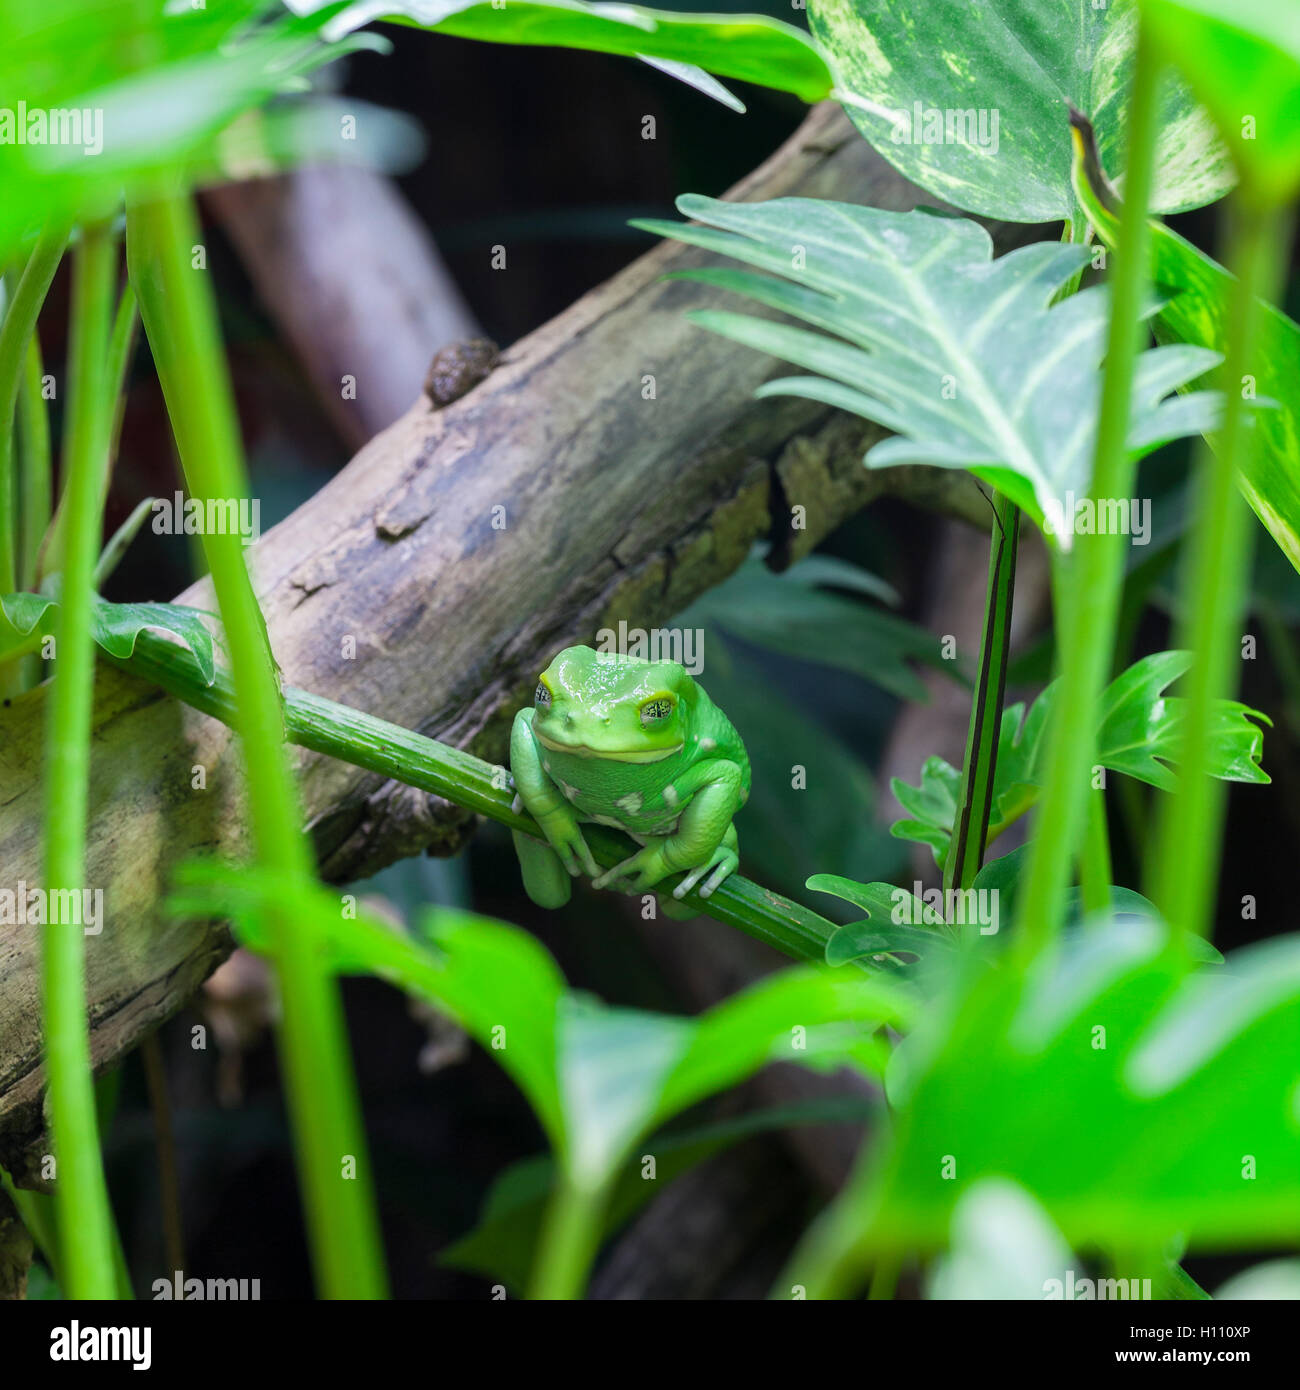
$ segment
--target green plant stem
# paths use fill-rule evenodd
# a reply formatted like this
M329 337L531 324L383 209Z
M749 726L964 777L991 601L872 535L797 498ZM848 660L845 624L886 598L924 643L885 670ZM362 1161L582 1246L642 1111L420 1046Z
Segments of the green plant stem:
M585 1287L589 1270L600 1246L605 1198L604 1190L588 1191L577 1186L567 1175L557 1172L557 1183L546 1211L528 1297L537 1300L568 1300L580 1298Z
M109 343L107 373L111 402L107 467L104 472L101 497L101 508L107 496L110 472L116 453L121 421L124 411L124 391L127 371L133 350L137 319L136 294L129 283L124 287L119 299ZM61 498L41 549L38 561L38 576L61 570L63 559L65 516L65 499Z
M963 766L962 790L954 818L954 831L944 866L943 888L970 888L981 867L987 843L1008 662L1020 515L1018 508L999 493L993 502L994 524L992 529L984 625Z
M902 1262L901 1257L892 1251L881 1256L876 1262L872 1272L867 1298L871 1301L888 1301L894 1298Z
M51 518L53 499L52 463L48 410L42 394L43 361L38 338L34 333L28 343L19 402L19 433L20 553L19 558L21 587L26 590L34 590L37 580L37 563L40 546Z
M1060 676L1059 693L1045 756L1044 796L1019 911L1017 942L1023 959L1055 940L1063 923L1068 880L1083 818L1096 737L1096 707L1109 669L1122 585L1125 535L1077 536L1057 586ZM1091 498L1131 497L1135 466L1127 446L1133 373L1143 331L1139 317L1147 271L1148 219L1157 118L1158 75L1145 26L1140 24L1131 97L1125 199L1111 290L1111 313L1091 490Z
M1214 447L1201 447L1196 476L1196 505L1179 627L1179 645L1196 653L1182 688L1186 700L1178 792L1166 803L1157 834L1151 896L1172 928L1176 949L1186 951L1186 933L1208 935L1217 887L1225 797L1224 785L1207 775L1207 743L1214 701L1232 696L1237 685L1240 638L1250 574L1254 526L1236 487L1243 455L1253 444L1242 383L1253 374L1260 298L1273 302L1282 287L1290 217L1282 211L1259 206L1245 185L1233 201L1233 222L1228 266L1237 275L1228 308L1228 342L1222 376L1226 398L1225 417Z
M544 839L533 818L512 808L513 795L502 769L455 748L357 710L290 686L283 691L287 738L295 744L435 794L515 830ZM832 922L800 904L733 873L707 900L691 891L684 900L701 913L737 929L797 960L823 960L827 940L838 929ZM234 727L237 709L228 677L221 671L211 686L204 685L188 652L148 631L140 633L133 657L114 664L157 685L198 710ZM616 830L584 824L583 833L599 865L609 868L628 856L630 842Z
M66 226L47 228L38 239L9 302L0 329L0 593L11 593L17 588L20 541L25 548L36 542L19 531L18 491L14 465L14 429L17 405L30 343L33 339L39 314L67 242ZM0 697L17 692L20 673L16 666L0 672Z
M383 1297L387 1291L372 1184L338 986L312 950L311 937L286 909L269 922L284 1019L277 1033L310 1244L319 1290L327 1298ZM178 195L128 210L128 251L131 273L190 492L194 497L236 500L248 494L241 447L214 302L205 272L192 267L192 247L201 239L190 199ZM247 572L242 544L236 535L204 535L204 549L224 621L237 700L236 727L242 741L254 840L261 863L291 879L308 880L313 869L284 747L284 727L276 675L261 614Z
M1089 790L1084 845L1080 860L1080 877L1085 915L1107 912L1111 901L1110 889L1113 879L1105 796L1103 789L1097 788Z
M67 497L67 542L61 601L55 619L55 676L48 709L44 842L46 889L81 892L84 878L94 647L90 628L93 570L99 543L101 476L106 465L109 396L105 369L111 300L117 262L115 241L105 229L86 227L74 260L70 357L71 367ZM80 924L50 922L45 928L43 954L44 1027L50 1115L57 1167L55 1203L60 1231L77 1233L61 1252L68 1298L112 1298L116 1288L113 1229L99 1145L86 1016L84 938Z

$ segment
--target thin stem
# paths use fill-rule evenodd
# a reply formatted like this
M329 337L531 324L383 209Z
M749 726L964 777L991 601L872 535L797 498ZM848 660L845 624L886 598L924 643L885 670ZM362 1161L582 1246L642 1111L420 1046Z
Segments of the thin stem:
M543 839L540 829L528 814L514 810L502 769L455 748L357 710L290 686L283 690L287 738L295 744L435 794L515 830ZM707 900L689 892L684 900L700 913L737 929L797 960L824 960L827 939L838 929L834 924L805 906L733 873ZM160 686L185 703L229 725L235 725L236 707L228 676L221 671L211 686L204 684L188 651L148 631L140 633L132 658L113 663ZM609 868L627 857L630 843L619 832L596 825L583 825L584 835L598 864Z
M1008 662L1020 515L1018 508L999 493L995 498L986 596L985 621L965 752L962 789L954 820L954 831L944 866L943 887L966 889L972 884L982 864L987 843Z
M14 421L26 355L43 304L67 242L67 228L60 226L47 228L39 238L29 258L6 311L0 331L0 593L14 592L17 578L16 491L14 469Z
M1186 952L1186 933L1206 935L1210 927L1219 869L1226 788L1207 774L1209 729L1215 700L1233 696L1238 680L1239 642L1250 575L1253 526L1237 487L1241 458L1253 445L1243 384L1254 373L1260 298L1275 300L1283 280L1289 225L1287 213L1259 206L1245 186L1234 201L1229 267L1237 274L1228 308L1228 339L1222 377L1226 398L1224 421L1213 448L1202 446L1197 469L1197 499L1177 645L1196 654L1182 689L1186 700L1178 792L1167 802L1156 839L1156 862L1151 895L1172 928L1176 949Z
M558 1174L556 1186L547 1208L528 1296L536 1300L568 1300L580 1298L585 1287L589 1271L600 1245L605 1198L603 1190L589 1191L578 1186L566 1175Z
M1113 877L1104 789L1094 788L1089 791L1084 845L1080 863L1080 873L1084 911L1087 916L1108 911L1110 907Z
M1096 738L1096 710L1110 664L1123 576L1123 534L1077 536L1058 588L1060 686L1045 758L1044 797L1020 906L1017 940L1022 955L1030 955L1055 939L1063 922L1068 879L1082 823ZM1130 130L1124 207L1111 290L1111 311L1091 491L1094 500L1131 496L1135 465L1127 445L1130 416L1132 378L1143 331L1139 316L1147 273L1148 211L1156 130L1158 73L1145 27L1140 23L1129 115Z
M126 376L134 345L137 320L136 295L129 282L124 288L119 299L109 343L107 371L110 392L111 410L107 453L108 465L103 476L100 502L101 508L107 496L111 468L116 456L121 421L124 413L124 395ZM41 575L61 570L64 541L65 515L65 498L61 497L40 554L37 568Z
M28 344L19 401L19 516L20 520L19 583L24 590L34 590L37 580L37 563L40 546L50 521L52 506L52 463L49 416L42 392L43 362L38 338L34 333Z
M894 1298L902 1263L901 1256L892 1251L883 1253L877 1260L872 1272L867 1297L869 1301L888 1301Z
M329 1298L384 1297L386 1284L371 1177L338 986L312 948L312 938L287 910L274 913L270 924L284 1020L277 1033L311 1248L320 1292ZM247 497L247 479L213 297L204 272L193 268L190 254L200 235L190 199L177 196L132 208L128 215L128 248L131 272L191 496L233 500ZM204 549L224 622L237 701L236 726L242 740L254 840L261 863L289 878L309 879L313 871L295 788L285 757L283 712L264 622L248 577L241 540L233 534L205 534Z
M115 242L105 229L86 228L74 260L70 357L71 361L67 540L62 596L55 619L54 681L48 709L46 798L44 834L46 886L50 893L83 891L94 648L90 629L93 570L99 542L101 478L106 462L109 399L105 368L111 301L117 262ZM112 1223L99 1146L85 1003L84 935L76 913L71 922L49 922L45 929L43 957L44 1022L50 1114L57 1168L55 1199L59 1230L77 1233L61 1253L69 1298L112 1298L116 1287Z

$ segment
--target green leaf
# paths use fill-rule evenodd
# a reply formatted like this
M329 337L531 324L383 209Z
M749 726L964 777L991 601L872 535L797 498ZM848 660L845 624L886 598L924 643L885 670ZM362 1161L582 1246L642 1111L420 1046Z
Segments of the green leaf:
M1072 218L1076 209L1069 180L1070 148L1064 113L1068 103L1092 118L1107 158L1117 164L1126 147L1126 96L1134 63L1135 11L1127 2L1061 5L1060 0L977 0L810 0L810 27L838 68L840 100L863 136L912 182L961 209L1000 220L1042 222ZM1162 94L1152 207L1168 213L1215 201L1232 186L1231 165L1206 113L1196 108L1184 84L1171 82ZM1204 47L1207 63L1215 50Z
M880 582L859 568L840 562L829 567L811 562L825 557L810 557L782 575L775 574L756 558L749 559L725 583L705 593L679 619L685 625L714 624L751 643L786 656L833 667L862 678L908 701L928 702L929 692L912 667L918 662L951 675L953 663L942 660L938 639L921 627L846 595L833 593L817 585L832 584L878 595Z
M395 164L409 163L419 151L419 130L403 116L300 95L304 77L313 69L358 48L386 48L385 40L362 35L332 46L320 41L323 19L287 16L273 0L231 0L205 6L141 4L128 0L64 0L47 6L0 0L0 89L23 99L27 112L77 112L77 122L59 142L0 140L0 253L7 257L35 224L109 219L119 213L123 197L143 200L172 188L178 176L195 184L276 172L301 159L371 158ZM339 142L339 117L344 109L358 117L358 142Z
M1070 1250L1039 1203L1019 1184L997 1177L982 1178L965 1191L953 1210L950 1252L933 1267L928 1284L928 1296L933 1300L1043 1300L1053 1279L1064 1282L1073 1263Z
M15 593L0 596L0 660L12 653L31 648L33 636L40 635L38 630L47 612L55 606L54 600L43 595L24 593Z
M985 862L974 882L974 888L987 892L997 891L999 918L1009 920L1015 917L1018 893L1031 847L1025 844L1005 856ZM1136 891L1120 885L1110 885L1110 908L1112 919L1118 922L1136 919L1159 920L1158 910L1152 902ZM1065 924L1067 931L1083 927L1086 914L1082 889L1076 885L1067 893ZM1207 939L1197 936L1186 943L1189 956L1197 962L1222 964L1225 958Z
M1173 651L1151 654L1131 666L1104 690L1099 710L1097 763L1169 792L1178 785L1171 765L1177 761L1186 702L1163 691L1191 666L1191 653ZM1024 704L1011 705L1003 712L989 831L989 844L1038 802L1045 733L1057 686L1055 681L1035 700L1026 716ZM893 779L893 793L910 816L892 824L891 834L931 846L941 866L951 837L960 773L942 758L932 757L924 765L920 787ZM1238 702L1219 699L1215 704L1209 738L1208 769L1211 776L1228 781L1266 784L1271 780L1262 768L1263 731L1253 720L1272 726L1266 714Z
M194 656L198 673L205 685L212 685L216 675L213 636L203 621L207 614L181 605L156 603L114 604L95 595L92 600L91 629L95 642L113 657L126 660L133 654L140 632L147 629L163 633L174 639ZM0 657L19 646L29 646L31 637L50 609L57 607L57 599L44 595L17 593L0 597Z
M1289 0L1142 0L1141 10L1158 45L1188 79L1228 141L1234 160L1257 194L1274 203L1283 203L1300 189L1300 10Z
M810 1124L862 1123L874 1113L878 1104L872 1099L841 1096L802 1102L680 1132L661 1132L644 1140L644 1150L655 1158L655 1178L646 1180L641 1162L637 1158L620 1165L603 1228L606 1237L620 1230L676 1178L727 1147L756 1134ZM480 1274L522 1293L532 1269L546 1206L554 1187L554 1165L549 1156L541 1155L511 1165L493 1182L476 1228L439 1254L439 1264Z
M1173 1234L1184 1233L1191 1247L1292 1243L1300 1236L1300 1130L1295 1123L1296 1038L1300 1029L1300 937L1287 937L1231 954L1225 965L1179 978L1157 923L1133 921L1076 933L1023 979L1013 969L970 971L943 1008L929 1009L917 1031L898 1049L898 1084L891 1086L898 1135L868 1209L860 1211L867 1245L929 1248L944 1244L956 1202L986 1176L1012 1179L1030 1190L1074 1248L1134 1249L1135 1243L1161 1247ZM952 1155L956 1180L940 1161Z
M96 597L92 610L92 634L97 644L114 657L127 660L133 653L140 632L147 629L164 633L174 638L195 656L200 674L206 685L211 685L215 679L214 642L201 611L174 604L158 603L114 604Z
M1178 756L1186 702L1180 699L1164 697L1163 691L1191 666L1192 656L1189 652L1172 651L1152 654L1131 666L1105 689L1101 703L1098 761L1111 770L1124 773L1165 790L1173 790L1178 783L1170 767ZM1271 780L1261 767L1263 730L1250 721L1256 719L1271 727L1268 716L1236 701L1216 700L1209 733L1208 770L1211 776L1230 781L1266 784Z
M768 382L757 393L805 396L873 420L897 432L868 451L869 467L918 464L967 469L1004 493L1038 522L1074 515L1075 500L1089 493L1107 323L1107 292L1096 286L1052 305L1052 298L1089 260L1086 247L1048 242L1025 246L993 261L989 233L970 220L797 198L735 205L689 194L677 200L680 212L708 226L641 221L638 226L753 264L771 275L710 268L681 272L676 276L730 289L802 320L818 331L723 311L697 311L688 316L705 327L817 374ZM1175 438L1210 429L1219 418L1221 399L1211 392L1164 398L1220 361L1217 354L1183 345L1148 350L1138 357L1128 448L1136 458ZM1054 525L1052 539L1064 550L1072 544L1070 527Z
M880 1073L885 1057L872 1035L880 1025L910 1023L915 1005L911 991L878 977L838 975L822 967L800 967L770 976L695 1019L611 1007L568 990L552 958L528 932L451 908L430 913L420 940L361 911L346 918L340 898L313 883L291 883L259 869L208 862L186 865L169 907L179 915L219 914L233 917L243 943L264 953L272 944L264 925L270 903L286 903L313 932L322 959L336 973L368 973L390 981L445 1010L500 1062L529 1100L572 1184L590 1194L608 1184L639 1138L693 1103L737 1083L772 1059L822 1067L854 1062Z
M837 966L868 957L904 953L922 960L951 951L953 944L949 936L940 933L947 927L943 915L905 890L885 882L861 883L837 875L817 874L808 879L807 886L810 890L834 895L865 911L868 919L843 925L827 940L826 964Z
M832 75L819 50L800 29L761 15L680 14L623 4L588 4L575 0L511 0L500 8L487 0L362 0L332 19L326 33L337 36L380 16L457 37L512 44L563 47L675 62L791 93L810 103L831 95ZM292 7L303 13L320 9L318 0L295 0Z

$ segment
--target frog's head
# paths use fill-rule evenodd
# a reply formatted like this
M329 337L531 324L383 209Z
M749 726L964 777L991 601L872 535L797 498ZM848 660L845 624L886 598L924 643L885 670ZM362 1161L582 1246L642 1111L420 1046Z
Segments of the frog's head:
M583 645L562 650L541 675L535 690L533 732L545 748L570 754L634 763L655 762L681 750L689 735L689 722L699 689L682 665L668 660L653 662L596 651Z

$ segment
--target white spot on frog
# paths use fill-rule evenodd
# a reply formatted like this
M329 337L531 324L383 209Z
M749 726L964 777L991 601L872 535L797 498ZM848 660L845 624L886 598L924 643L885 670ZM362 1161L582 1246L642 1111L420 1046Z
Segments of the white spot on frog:
M700 742L700 746L701 750L706 752L711 751L717 747L716 740L710 737L705 737Z
M675 807L678 802L678 794L673 784L665 786L662 793L665 804L671 807Z
M572 802L576 802L580 794L579 789L560 780L559 785L565 797Z
M641 809L643 802L641 794L634 792L629 792L617 800L615 804L622 810L631 815L637 814Z

